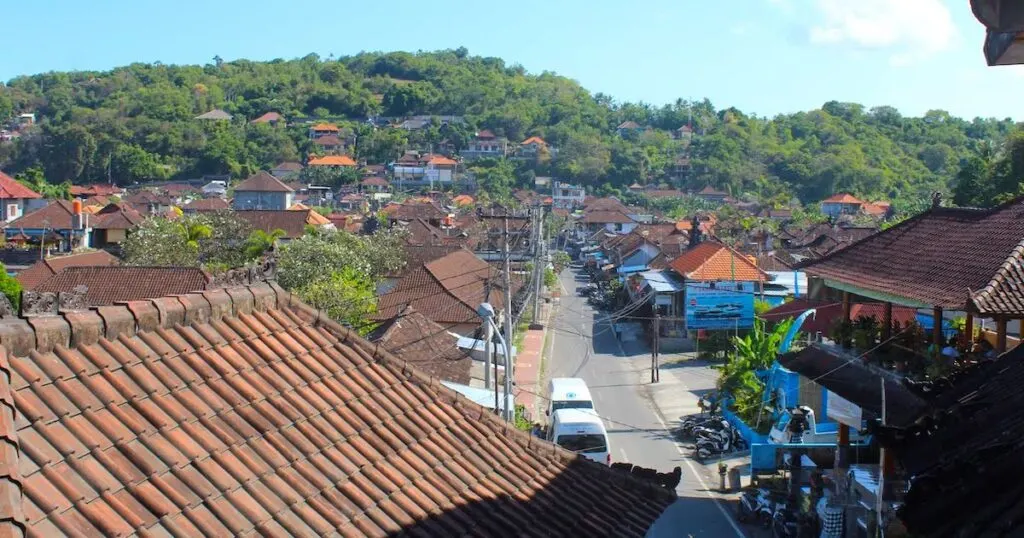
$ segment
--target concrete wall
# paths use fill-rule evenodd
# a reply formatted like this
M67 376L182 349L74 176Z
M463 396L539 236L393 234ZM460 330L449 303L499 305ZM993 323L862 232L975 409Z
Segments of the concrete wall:
M236 191L234 194L233 207L237 210L249 210L253 209L270 210L285 210L292 205L292 201L294 197L293 193L279 192L243 191Z

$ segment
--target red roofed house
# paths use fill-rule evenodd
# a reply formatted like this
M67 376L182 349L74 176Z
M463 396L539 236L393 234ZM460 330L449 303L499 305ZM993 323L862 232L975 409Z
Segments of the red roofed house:
M3 205L2 211L3 221L8 222L20 217L26 213L45 206L46 202L40 195L2 172L0 172L0 201Z
M294 190L290 187L269 173L262 171L248 178L235 187L233 202L234 210L287 210L294 202Z
M504 158L508 150L508 141L503 137L499 137L489 130L484 130L477 133L474 139L470 141L466 148L460 152L463 158L467 160L487 158Z
M698 197L711 202L725 202L729 197L729 193L714 189L711 185L707 185L695 195Z
M4 410L0 463L6 474L0 480L0 535L14 537L197 536L501 536L514 533L553 536L594 535L632 537L656 535L655 522L672 518L665 510L677 500L676 491L621 473L517 429L441 383L437 371L419 369L432 358L417 352L406 362L271 284L264 283L171 295L30 320L12 317L0 321L5 346L0 350L0 407Z
M555 152L544 139L538 136L532 136L520 143L518 148L517 155L520 158L535 160L544 155L553 155Z
M118 265L121 261L111 254L103 250L98 250L82 253L50 257L40 260L17 274L16 278L25 290L32 290L67 267L88 266L101 266Z
M107 184L94 184L90 185L72 185L70 188L70 193L73 197L85 199L95 196L121 196L125 193L124 189L115 185Z
M263 123L268 124L272 126L276 126L280 123L284 122L283 116L277 112L268 112L251 121L250 123L255 124L259 124Z
M831 218L837 218L843 215L854 215L860 212L865 203L848 193L840 193L823 200L820 204L821 213Z
M768 274L757 267L756 263L746 256L723 244L712 241L704 241L683 253L678 257L670 262L670 268L679 275L688 281L713 282L735 281L740 282L762 283L768 280ZM755 291L755 286L751 286L749 291Z
M413 184L428 184L432 182L438 184L451 184L456 178L458 162L442 155L430 154L420 155L414 151L404 155L396 161L392 169L395 179Z
M340 131L339 127L331 123L321 122L310 127L309 134L310 139L314 140L320 137L332 135L336 136L339 135Z
M312 143L320 150L326 153L335 153L343 151L345 148L344 142L336 135L326 135L314 139Z
M308 166L343 167L353 167L357 166L356 162L350 157L346 155L327 155L329 156L317 157L312 157L308 162Z

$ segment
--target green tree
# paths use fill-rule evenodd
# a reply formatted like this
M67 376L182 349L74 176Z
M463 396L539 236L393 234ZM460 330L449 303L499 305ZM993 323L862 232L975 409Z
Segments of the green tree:
M21 294L23 289L21 283L15 278L9 275L4 265L0 263L0 292L10 301L15 313L20 311Z
M262 256L273 248L277 241L285 236L286 232L280 229L276 229L269 233L263 230L254 230L246 241L245 253L247 258L252 259L256 259Z
M324 311L334 320L355 328L365 334L373 327L368 322L369 316L376 312L376 298L374 282L367 275L349 266L326 276L312 281L292 291L305 302Z
M59 183L76 180L89 165L96 150L96 141L92 134L83 126L74 124L61 125L63 126L48 127L44 130L43 163L47 178L54 182Z
M129 233L122 246L125 263L130 265L151 266L199 266L198 244L190 242L184 233L181 223L160 217L152 217L144 221L134 230Z

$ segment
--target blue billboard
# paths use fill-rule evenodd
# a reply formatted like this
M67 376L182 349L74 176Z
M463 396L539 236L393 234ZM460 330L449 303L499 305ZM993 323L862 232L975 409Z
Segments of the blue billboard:
M686 306L685 317L688 330L711 329L748 329L753 327L755 293L751 283L735 282L718 282L713 285L701 283L688 283L686 287ZM744 284L751 289L744 290Z

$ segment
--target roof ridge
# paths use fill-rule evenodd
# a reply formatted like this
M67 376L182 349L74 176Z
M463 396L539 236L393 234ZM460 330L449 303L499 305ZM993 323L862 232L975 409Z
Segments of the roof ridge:
M975 293L968 286L967 291L969 303L975 307L980 313L993 312L993 309L985 307L991 296L1001 284L1002 284L1010 277L1009 272L1015 268L1020 269L1024 255L1024 238L1011 251L1009 255L996 271L993 277L982 289Z

